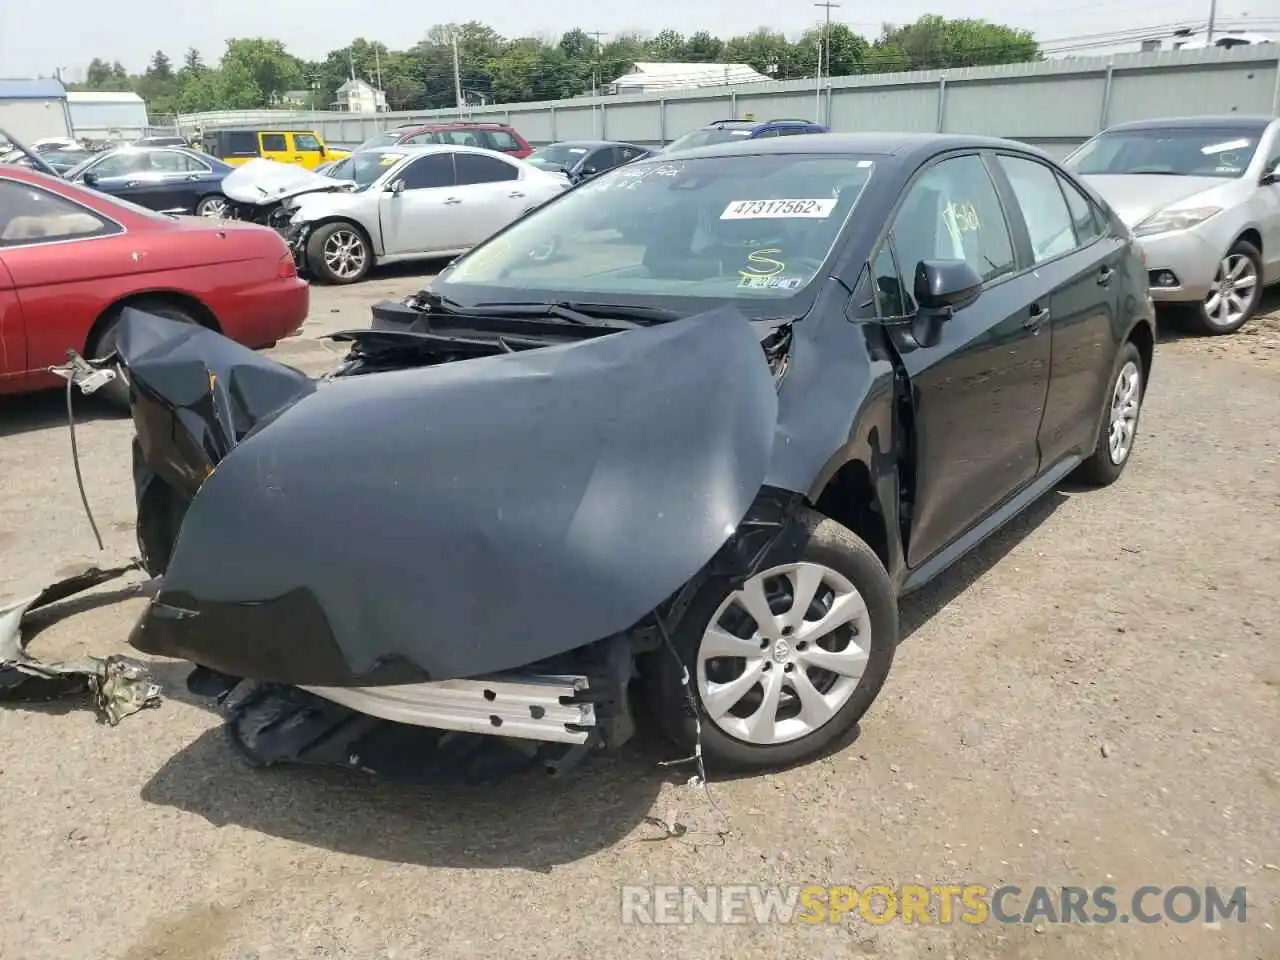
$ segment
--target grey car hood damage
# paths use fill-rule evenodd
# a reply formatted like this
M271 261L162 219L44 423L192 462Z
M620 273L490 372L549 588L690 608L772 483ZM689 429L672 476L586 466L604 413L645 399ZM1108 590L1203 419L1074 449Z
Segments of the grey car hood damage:
M851 412L813 409L812 389L781 390L760 344L778 327L721 307L694 317L618 332L551 324L580 337L572 342L421 367L315 381L205 330L130 311L123 320L118 356L134 388L140 523L148 479L158 473L190 499L159 591L130 638L141 651L184 658L225 674L295 685L361 686L473 677L528 665L632 629L707 565L732 536L763 487L806 493L849 436ZM849 359L818 342L822 325L815 319L793 346L820 368L824 349L849 373ZM357 331L342 337L393 337L384 331Z

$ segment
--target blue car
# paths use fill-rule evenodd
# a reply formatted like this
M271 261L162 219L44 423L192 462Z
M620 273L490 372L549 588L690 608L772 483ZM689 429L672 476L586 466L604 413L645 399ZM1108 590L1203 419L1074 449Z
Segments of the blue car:
M704 127L691 132L677 139L663 149L661 153L671 153L683 150L740 140L830 132L829 127L804 119L781 118L764 121L741 119L716 120Z
M64 173L65 179L156 211L214 217L224 215L228 203L221 192L221 182L234 168L213 157L187 148L175 147L130 147L109 150L95 155Z

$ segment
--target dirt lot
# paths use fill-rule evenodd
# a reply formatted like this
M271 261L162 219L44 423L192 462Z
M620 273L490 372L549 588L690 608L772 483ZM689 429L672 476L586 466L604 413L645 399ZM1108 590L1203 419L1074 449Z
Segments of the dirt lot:
M945 958L1275 958L1280 956L1280 366L1280 300L1272 316L1231 340L1167 339L1161 344L1135 459L1123 482L1101 493L1063 489L903 609L907 636L888 684L856 740L822 761L785 773L713 784L712 794L730 823L727 838L703 798L657 766L665 747L644 740L615 758L597 757L570 782L539 781L501 790L426 790L371 784L354 775L249 770L227 747L214 716L185 692L183 664L155 663L168 697L161 707L106 728L81 703L0 710L0 796L8 813L0 827L0 955L33 960L270 960L309 957L671 956ZM830 926L624 926L619 918L621 884L852 883L1115 885L1120 903L1141 884L1248 887L1247 922L1095 926L870 924L854 917ZM7 402L0 410L0 595L34 572L95 548L77 501L59 397ZM126 422L97 418L79 430L90 497L110 547L129 550L133 515ZM118 651L144 600L130 590L103 591L45 630L32 648L39 656ZM370 300L416 289L420 279L403 272L342 292L317 288L307 335L365 323ZM321 347L298 339L276 353L314 369L328 360ZM665 842L647 817L680 820L691 833Z

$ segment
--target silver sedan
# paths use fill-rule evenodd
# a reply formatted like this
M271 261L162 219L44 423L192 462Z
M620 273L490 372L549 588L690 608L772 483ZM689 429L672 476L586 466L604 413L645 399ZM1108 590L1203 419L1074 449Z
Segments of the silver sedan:
M452 145L392 146L353 154L326 171L327 178L350 181L354 186L348 190L305 193L290 200L289 238L300 261L312 275L327 282L345 284L361 280L375 263L459 255L570 186L565 176L540 170L521 160L488 150Z
M1114 126L1085 143L1067 158L1064 164L1109 202L1138 238L1146 257L1151 295L1154 301L1192 305L1202 331L1220 335L1238 330L1254 316L1265 284L1280 282L1280 120L1268 117L1225 116L1141 121Z

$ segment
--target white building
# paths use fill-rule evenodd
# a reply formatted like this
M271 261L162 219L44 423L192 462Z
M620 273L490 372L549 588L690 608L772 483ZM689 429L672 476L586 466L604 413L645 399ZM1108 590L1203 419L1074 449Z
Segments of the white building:
M131 92L97 91L71 91L67 95L73 130L77 139L92 141L130 142L146 135L149 125L146 104L138 94Z
M337 98L332 109L356 113L368 113L385 112L387 108L385 93L361 79L350 79L336 90Z
M603 87L603 93L611 95L638 95L696 88L768 82L770 78L747 65L734 63L682 62L675 63L635 62L630 71Z
M7 130L15 137L29 144L35 140L52 137L68 137L72 135L71 119L68 109L66 90L58 80L43 79L0 79L0 129Z

